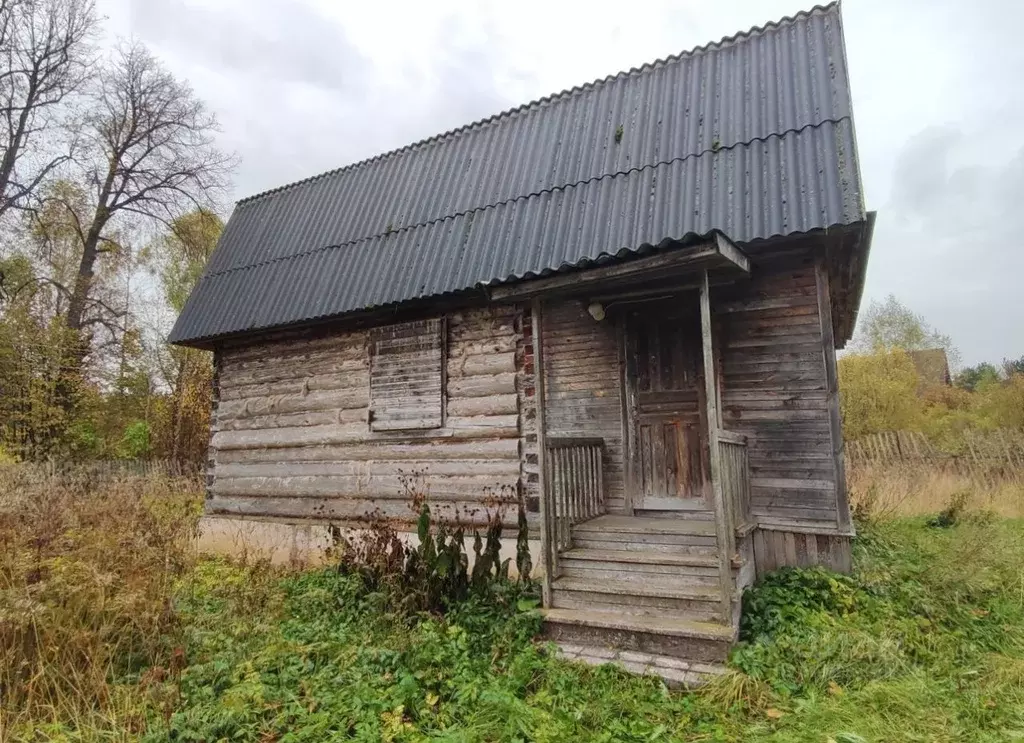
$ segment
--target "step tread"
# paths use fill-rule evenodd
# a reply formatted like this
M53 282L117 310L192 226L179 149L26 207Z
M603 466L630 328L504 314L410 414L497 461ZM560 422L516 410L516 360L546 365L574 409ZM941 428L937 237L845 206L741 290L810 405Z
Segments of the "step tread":
M641 632L668 636L687 637L730 642L734 640L734 630L729 626L718 623L652 615L630 614L606 611L549 608L542 610L545 620L550 622L631 632Z
M716 601L722 598L720 587L709 587L651 580L648 576L638 576L636 580L628 581L604 579L598 580L568 576L561 576L552 582L552 589L605 594L685 599L705 601Z
M614 562L636 564L646 564L673 565L687 567L705 567L712 568L718 566L718 557L713 554L707 555L683 553L673 553L637 550L625 550L578 548L573 548L560 553L561 558L598 562Z
M714 521L701 521L682 518L677 519L610 515L603 515L576 525L572 527L574 531L590 533L597 532L610 532L655 535L697 535L714 537L716 533L716 526Z

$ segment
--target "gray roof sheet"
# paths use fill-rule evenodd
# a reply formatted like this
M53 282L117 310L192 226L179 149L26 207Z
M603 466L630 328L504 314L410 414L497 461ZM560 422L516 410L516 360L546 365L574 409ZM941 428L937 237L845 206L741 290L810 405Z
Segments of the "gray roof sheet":
M240 201L205 271L172 332L173 342L196 342L249 331L297 324L350 312L545 274L720 230L738 243L863 221L864 213L840 14L835 3L550 97L377 157Z

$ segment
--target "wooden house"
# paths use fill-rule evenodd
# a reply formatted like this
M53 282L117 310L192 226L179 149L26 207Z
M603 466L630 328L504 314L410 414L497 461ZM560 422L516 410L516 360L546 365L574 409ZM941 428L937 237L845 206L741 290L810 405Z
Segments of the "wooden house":
M171 336L173 342L214 350L216 373L206 525L264 525L297 530L330 523L353 528L379 515L412 525L409 487L426 492L436 516L480 524L498 512L514 529L519 504L527 510L536 563L543 567L548 634L568 644L603 645L669 658L674 668L722 659L736 635L742 590L759 572L790 564L849 569L851 526L845 482L834 351L851 336L864 279L874 217L863 204L840 10L833 4L541 99L395 151L240 201Z

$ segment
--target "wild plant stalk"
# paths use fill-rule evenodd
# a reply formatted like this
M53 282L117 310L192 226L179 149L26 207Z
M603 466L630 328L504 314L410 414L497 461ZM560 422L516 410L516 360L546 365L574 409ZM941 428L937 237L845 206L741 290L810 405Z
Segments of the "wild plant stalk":
M141 712L121 682L132 680L147 666L162 661L172 650L176 626L171 601L174 582L193 566L193 536L202 501L197 483L185 480L131 478L109 482L96 489L87 477L38 477L38 471L15 466L0 468L0 731L10 730L29 719L36 725L92 718L121 719L117 727L129 729L141 723Z

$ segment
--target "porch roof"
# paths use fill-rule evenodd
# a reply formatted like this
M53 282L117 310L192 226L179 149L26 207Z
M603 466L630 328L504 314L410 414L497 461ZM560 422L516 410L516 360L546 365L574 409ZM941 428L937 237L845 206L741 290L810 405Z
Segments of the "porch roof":
M567 269L583 268L722 233L739 244L863 223L865 219L839 5L831 4L545 98L384 155L240 201L204 273L170 335L171 342L199 345L242 333L297 325L358 311L540 277Z

